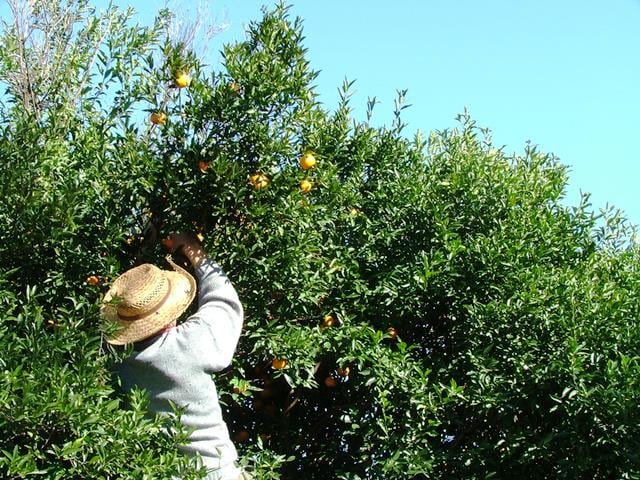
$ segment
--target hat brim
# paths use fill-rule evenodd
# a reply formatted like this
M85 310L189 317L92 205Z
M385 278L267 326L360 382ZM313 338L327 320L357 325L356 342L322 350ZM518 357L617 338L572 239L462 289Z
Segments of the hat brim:
M161 270L169 281L170 287L169 296L160 308L146 316L140 317L133 321L124 319L117 314L117 303L111 291L106 294L101 311L104 318L115 326L115 331L107 335L107 342L114 345L123 345L137 342L148 338L179 318L189 306L195 297L197 289L196 281L188 272L167 258L167 259L175 271Z

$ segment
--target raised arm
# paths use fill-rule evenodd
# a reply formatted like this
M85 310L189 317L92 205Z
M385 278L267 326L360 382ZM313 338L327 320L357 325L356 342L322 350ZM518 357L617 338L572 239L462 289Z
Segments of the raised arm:
M243 320L243 308L233 286L219 265L207 257L196 238L177 234L174 238L174 251L180 248L194 267L199 282L198 311L183 324L178 327L179 338L183 348L198 359L197 364L207 371L215 372L224 369L230 364L240 336Z

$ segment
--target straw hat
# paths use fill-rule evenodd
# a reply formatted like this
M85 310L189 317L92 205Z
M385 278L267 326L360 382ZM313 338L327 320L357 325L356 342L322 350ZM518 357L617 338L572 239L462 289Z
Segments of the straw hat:
M196 294L196 281L190 274L167 258L174 271L163 270L151 264L144 264L129 270L117 278L105 296L101 309L102 316L109 322L118 325L117 330L106 339L109 344L122 345L139 341L151 336L178 318L189 306Z

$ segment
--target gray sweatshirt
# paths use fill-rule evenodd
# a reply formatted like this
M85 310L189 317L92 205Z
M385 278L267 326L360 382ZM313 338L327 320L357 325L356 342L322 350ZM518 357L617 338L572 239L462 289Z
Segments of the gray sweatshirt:
M180 421L194 432L189 436L190 443L181 449L189 455L199 455L209 472L208 480L235 480L242 474L235 464L237 453L230 439L227 427L223 420L212 373L220 371L230 364L238 342L243 320L243 310L235 290L221 268L209 259L205 259L194 271L199 280L198 311L180 325L150 339L139 343L131 356L116 368L124 390L129 392L135 385L149 393L149 408L152 413L172 414L171 402L185 409Z

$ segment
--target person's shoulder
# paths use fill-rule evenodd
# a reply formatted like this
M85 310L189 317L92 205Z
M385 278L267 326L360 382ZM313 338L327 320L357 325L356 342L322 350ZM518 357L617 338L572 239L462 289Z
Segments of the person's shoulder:
M183 322L174 327L171 332L172 336L178 339L181 337L187 337L197 335L201 335L203 330L207 328L205 314L200 308L199 310L191 315Z
M134 349L134 354L138 360L152 363L161 358L174 355L180 342L179 341L180 332L177 325L149 339L140 342Z

